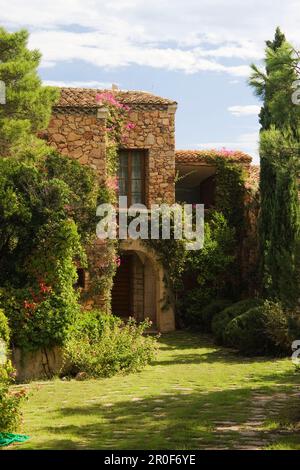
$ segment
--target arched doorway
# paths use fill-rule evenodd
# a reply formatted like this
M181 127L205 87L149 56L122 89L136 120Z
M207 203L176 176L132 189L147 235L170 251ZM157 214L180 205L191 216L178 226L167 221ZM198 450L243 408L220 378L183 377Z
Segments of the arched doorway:
M112 312L117 315L123 318L133 317L138 321L142 321L148 318L152 323L153 328L157 329L156 294L156 285L154 268L150 259L141 253L133 251L124 251L120 257L120 265L117 270L112 291Z
M112 291L112 313L124 318L131 316L138 321L142 321L148 317L152 323L152 328L162 332L173 331L175 328L174 307L172 301L172 296L165 283L166 274L154 251L149 248L140 240L129 240L122 241L121 246L121 263L114 279L114 285Z

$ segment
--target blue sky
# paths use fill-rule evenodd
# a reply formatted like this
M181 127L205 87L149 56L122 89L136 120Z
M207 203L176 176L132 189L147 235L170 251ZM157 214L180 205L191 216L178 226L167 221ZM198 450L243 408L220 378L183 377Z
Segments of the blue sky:
M272 37L276 26L280 25L295 46L300 47L300 0L249 0L245 2L234 0L117 0L51 0L21 0L0 0L0 24L12 31L22 27L28 28L31 33L30 47L40 49L43 54L40 75L46 84L87 87L110 87L113 82L123 89L139 89L174 99L178 102L176 129L176 148L220 148L239 149L250 153L257 164L258 114L260 104L248 86L249 63L258 62L263 58L264 40Z

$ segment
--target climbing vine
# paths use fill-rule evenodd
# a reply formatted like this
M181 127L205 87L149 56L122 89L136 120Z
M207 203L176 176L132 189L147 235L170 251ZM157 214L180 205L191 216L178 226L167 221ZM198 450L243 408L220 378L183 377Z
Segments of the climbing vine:
M129 106L120 102L113 93L107 91L96 95L96 102L107 110L106 119L106 178L104 183L100 184L98 201L98 205L105 203L117 204L118 192L118 180L117 176L118 168L118 153L125 130L130 130L134 128L134 124L128 121ZM82 294L82 300L87 301L92 298L98 300L104 310L109 312L111 308L111 291L116 270L120 263L119 248L119 244L117 240L96 240L96 235L87 248L89 264L89 278L88 289Z

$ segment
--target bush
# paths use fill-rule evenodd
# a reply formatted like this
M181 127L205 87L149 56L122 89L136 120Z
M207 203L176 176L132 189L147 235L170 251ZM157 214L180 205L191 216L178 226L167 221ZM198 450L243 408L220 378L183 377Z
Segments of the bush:
M266 302L262 305L251 309L239 316L231 320L227 326L224 335L224 342L229 346L235 347L244 353L251 354L278 354L287 350L288 343L290 348L290 344L288 338L288 320L280 305L273 302Z
M203 288L196 288L186 293L185 297L182 302L182 308L184 311L184 323L189 326L201 330L203 329L202 315L202 311L205 306L211 303L211 293L209 289Z
M2 340L7 344L9 343L10 331L9 329L7 317L5 315L3 310L1 308L0 311L0 340Z
M114 375L121 372L126 373L140 370L154 358L157 346L156 339L143 334L150 325L150 323L146 321L138 325L131 319L125 325L121 319L112 315L106 315L96 311L92 311L81 314L71 329L64 348L65 363L71 366L71 373L76 374L82 372L91 377L105 377Z
M182 293L182 303L180 311L183 312L183 324L199 327L199 316L204 308L216 298L229 297L231 296L234 273L236 270L236 260L235 253L236 249L235 230L228 223L223 214L216 211L212 211L204 228L205 233L204 242L204 247L200 250L191 250L186 253L185 275L187 283L187 287ZM195 287L187 294L186 291L196 283Z
M221 312L231 304L231 301L227 299L220 299L212 302L202 309L201 315L201 319L203 327L203 331L207 332L211 332L212 330L212 322L214 317Z
M4 247L1 259L0 282L0 308L4 308L12 333L12 344L24 350L34 350L62 345L69 327L73 320L73 313L78 307L78 291L74 288L77 278L76 266L87 267L87 258L84 246L92 239L98 190L96 178L92 171L69 158L60 156L50 148L37 158L34 147L23 153L21 147L19 157L10 159L0 158L0 245Z
M15 346L21 347L23 350L32 351L45 347L50 348L56 345L62 345L67 335L68 330L74 319L79 308L76 294L71 285L69 290L64 285L59 293L51 292L43 298L37 299L36 304L32 300L27 301L31 294L30 289L18 289L6 288L5 290L0 288L0 305L4 306L8 318L11 331L11 343Z
M205 307L201 309L198 307L197 309L191 307L190 312L191 317L193 321L193 325L200 330L204 332L211 333L211 327L212 321L215 315L216 315L222 311L231 304L231 301L227 299L219 299L209 303Z
M0 432L13 432L17 430L19 426L22 417L21 412L21 403L26 396L25 390L19 390L16 392L12 392L10 386L12 382L12 378L14 371L9 360L5 365L0 365Z
M278 350L283 352L290 353L291 351L291 345L294 339L299 339L299 335L300 331L299 326L299 315L294 315L288 312L284 311L281 304L273 302L267 301L264 304L266 319L266 332L268 336L274 345ZM298 327L293 331L292 325L297 325L298 323Z
M233 304L215 316L212 321L212 331L214 335L217 342L222 343L224 342L224 334L227 324L234 318L246 312L250 309L261 305L263 301L260 299L246 299Z
M0 432L13 432L17 429L21 419L20 404L25 394L22 390L15 393L11 393L10 385L14 374L14 370L6 355L9 341L9 329L7 320L2 309L0 311L0 341L4 343L0 345L0 419Z

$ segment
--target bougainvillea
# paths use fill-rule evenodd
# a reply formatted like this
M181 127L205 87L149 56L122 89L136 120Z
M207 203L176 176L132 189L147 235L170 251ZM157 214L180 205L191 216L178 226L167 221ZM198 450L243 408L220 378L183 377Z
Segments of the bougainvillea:
M106 122L106 165L107 175L105 183L100 188L100 193L99 202L116 204L118 193L118 150L121 143L124 139L124 131L133 130L135 125L128 120L129 106L120 102L113 92L106 91L96 95L96 100L99 105L105 107L107 111ZM120 264L120 257L118 256L119 246L117 240L108 240L102 241L101 249L99 249L100 240L95 244L88 247L89 271L89 289L83 293L83 299L90 299L88 298L100 299L101 308L106 312L110 311L111 305L111 291L116 270Z

